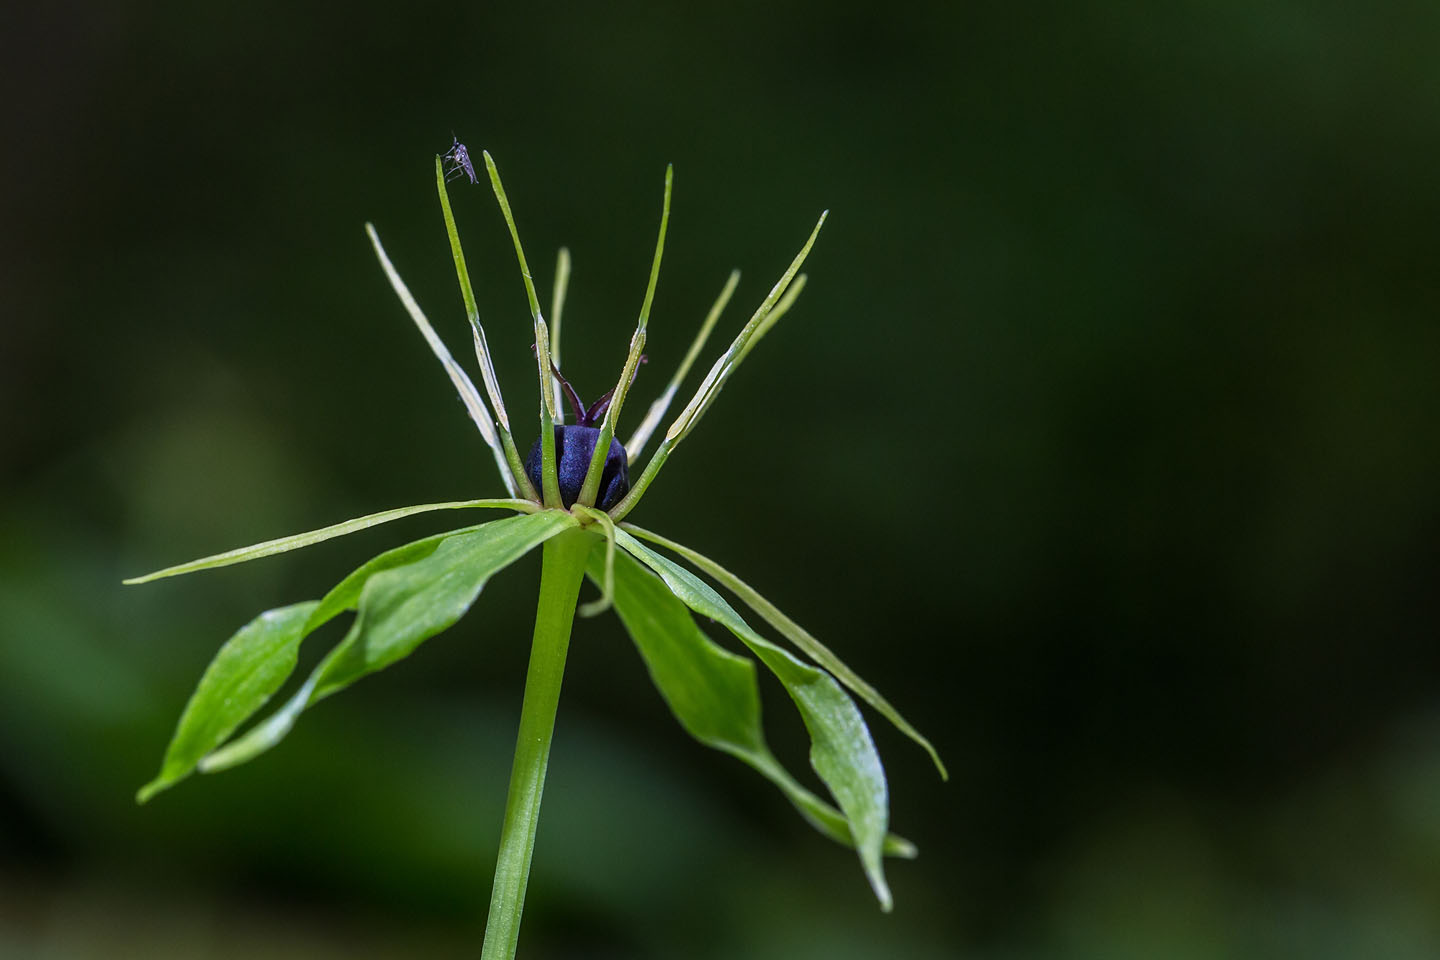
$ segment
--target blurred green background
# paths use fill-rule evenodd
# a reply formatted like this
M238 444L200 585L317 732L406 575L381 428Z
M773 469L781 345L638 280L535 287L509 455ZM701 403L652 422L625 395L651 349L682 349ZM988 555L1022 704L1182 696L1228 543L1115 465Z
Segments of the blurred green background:
M644 288L665 163L677 169L670 239L632 418L662 385L731 266L745 275L720 337L732 334L828 207L805 295L670 466L634 519L727 563L842 654L937 742L954 775L941 785L921 752L877 720L897 831L919 843L919 860L891 863L897 910L881 916L851 855L814 834L758 776L689 740L668 715L613 616L576 628L521 947L527 957L1432 957L1440 954L1440 272L1440 6L1307 3L796 5L146 4L77 2L7 8L0 32L0 691L0 957L459 957L477 955L521 688L538 557L496 579L466 620L413 657L316 710L265 760L134 805L200 672L222 640L259 610L318 596L363 558L457 519L423 517L253 565L130 589L121 576L395 505L496 494L492 462L435 362L384 283L360 227L369 219L458 357L470 352L430 170L452 133L498 157L542 291L562 242L576 258L565 328L566 368L587 398L612 384ZM453 194L479 298L513 410L532 389L529 321L509 242L487 188ZM766 689L770 733L783 757L804 768L804 737L781 695Z

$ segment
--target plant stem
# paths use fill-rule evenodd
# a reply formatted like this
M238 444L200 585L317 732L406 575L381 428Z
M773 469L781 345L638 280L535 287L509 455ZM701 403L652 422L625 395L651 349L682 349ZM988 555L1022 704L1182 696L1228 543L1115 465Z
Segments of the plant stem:
M483 960L511 960L515 955L563 673L580 585L595 536L586 530L570 530L551 539L544 546L538 606L518 734L482 954Z

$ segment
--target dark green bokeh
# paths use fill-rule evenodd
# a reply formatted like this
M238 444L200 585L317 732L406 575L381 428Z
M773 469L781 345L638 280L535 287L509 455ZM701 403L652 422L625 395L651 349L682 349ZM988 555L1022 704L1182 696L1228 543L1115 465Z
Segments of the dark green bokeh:
M458 357L470 352L430 170L452 133L499 161L543 292L562 242L576 257L565 331L566 370L587 397L613 382L645 286L665 162L677 168L669 244L631 418L665 381L731 266L745 275L723 331L733 332L828 207L805 294L672 463L634 519L717 557L840 652L937 742L955 776L942 786L912 744L875 722L891 781L894 823L923 853L891 868L897 912L880 916L850 855L815 836L757 776L691 743L669 717L612 616L576 629L521 949L529 956L986 957L1434 956L1440 949L1440 443L1440 243L1440 7L1261 4L865 6L574 9L557 5L73 5L10 13L0 35L7 147L0 160L0 955L470 956L479 946L539 564L501 575L456 630L305 718L283 749L242 771L190 781L145 809L133 807L192 685L222 639L259 610L316 596L365 557L453 520L427 517L250 566L124 590L121 576L394 505L498 493L490 456L377 268L360 227L368 219ZM530 326L508 239L487 188L453 194L482 310L516 419L533 404ZM781 698L767 702L776 748L803 767L803 736Z

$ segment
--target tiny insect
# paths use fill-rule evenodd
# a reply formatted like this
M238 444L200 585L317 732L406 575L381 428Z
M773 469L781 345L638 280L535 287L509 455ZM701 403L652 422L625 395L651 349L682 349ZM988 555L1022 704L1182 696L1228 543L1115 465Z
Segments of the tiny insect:
M453 165L445 177L446 183L462 174L466 174L473 185L479 182L466 146L452 133L453 145L442 158Z

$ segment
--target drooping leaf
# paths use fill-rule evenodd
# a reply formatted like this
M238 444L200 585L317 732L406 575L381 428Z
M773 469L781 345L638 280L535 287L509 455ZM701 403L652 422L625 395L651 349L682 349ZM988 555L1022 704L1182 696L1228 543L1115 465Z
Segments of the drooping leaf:
M221 648L207 668L181 716L158 775L137 792L137 801L143 803L159 792L188 776L202 757L223 742L244 720L261 707L292 672L306 625L319 603L311 601L264 612L234 634Z
M473 533L489 524L478 524L437 534L396 547L374 557L355 570L324 595L307 626L307 632L313 631L340 613L357 609L364 586L372 576L383 571L417 562L433 554L442 542L451 537Z
M881 762L862 715L840 685L827 672L802 662L789 653L761 637L707 584L666 558L652 551L623 530L616 530L619 545L659 575L674 595L693 611L725 625L777 676L798 708L811 738L810 763L830 790L848 821L860 859L883 910L890 910L892 898L884 877L881 854L888 823L888 790Z
M372 572L360 586L354 574L332 592L333 606L352 596L359 585L356 620L346 637L326 655L303 685L278 711L242 736L204 758L199 765L202 772L213 772L245 763L277 744L289 732L300 713L317 701L409 655L420 643L453 625L470 607L490 577L551 537L578 523L563 511L546 511L492 522L467 532L443 538L421 559Z
M928 753L942 778L948 780L948 772L932 744L917 730L873 687L859 676L825 645L788 617L751 586L721 565L690 548L632 524L626 524L624 528L638 537L665 547L677 553L722 584L803 652L861 698Z
M613 564L613 605L646 664L653 682L681 725L700 742L739 758L775 784L813 827L841 844L855 846L845 815L801 785L774 756L765 742L754 662L716 645L695 622L689 610L660 579L626 553L617 554ZM916 850L910 842L892 834L885 838L884 852L890 856L914 857ZM589 576L598 586L605 576L605 561L598 548L589 562Z
M327 540L363 530L383 523L421 513L441 510L479 508L506 508L532 513L538 507L532 501L491 498L407 506L356 518L322 528L247 546L163 569L155 572L122 581L127 585L141 584L158 579L239 563L305 547Z
M214 749L267 701L293 672L302 640L339 613L355 608L366 580L380 571L417 561L431 554L445 538L479 530L484 524L434 535L387 551L356 569L322 599L266 612L243 628L222 647L206 671L179 722L158 776L139 790L137 800L142 803L188 776L205 756Z
M450 627L469 609L489 578L562 530L578 525L572 517L561 511L546 512L494 522L471 533L445 538L427 558L370 576L361 592L356 622L345 642L336 650L317 687L316 700L330 694L409 655L423 641Z

